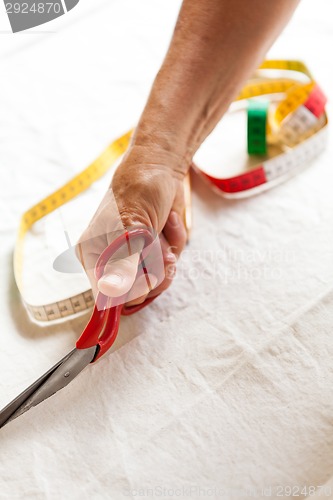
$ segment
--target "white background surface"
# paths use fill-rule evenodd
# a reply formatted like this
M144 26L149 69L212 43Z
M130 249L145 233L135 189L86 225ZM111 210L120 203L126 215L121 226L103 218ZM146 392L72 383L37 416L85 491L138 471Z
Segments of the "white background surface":
M168 491L169 498L179 488L183 497L202 498L207 488L217 488L213 498L244 499L242 491L257 492L251 496L260 499L263 486L271 498L278 498L275 487L323 485L333 474L333 331L333 244L332 146L302 174L274 190L248 200L228 202L211 193L200 181L194 180L194 227L190 246L185 251L174 286L145 311L124 320L113 353L85 371L69 387L0 431L0 499L120 499ZM45 329L29 324L13 281L11 259L20 213L88 164L114 138L136 122L171 35L179 3L173 0L93 0L83 0L67 15L33 31L11 35L2 5L0 9L0 236L0 307L1 329L0 370L0 403L1 407L72 348L88 317ZM294 18L269 55L302 59L306 62L330 98L333 81L331 54L333 35L331 2L304 0Z

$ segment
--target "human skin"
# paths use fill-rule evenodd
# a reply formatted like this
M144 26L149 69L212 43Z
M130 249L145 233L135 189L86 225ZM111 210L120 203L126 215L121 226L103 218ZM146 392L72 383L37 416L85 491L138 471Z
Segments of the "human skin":
M114 205L104 202L111 193L107 193L101 208L80 238L77 253L86 270L95 294L99 290L112 297L120 296L132 289L126 303L131 304L142 302L147 294L154 296L168 288L175 274L177 260L186 242L186 233L182 220L184 206L183 179L189 169L194 154L224 114L246 80L260 64L269 48L287 24L300 0L184 0L167 54L152 86L150 94L125 157L115 172L111 186L119 213ZM160 236L166 274L165 280L149 293L145 279L134 282L138 263L138 254L109 264L106 273L97 283L94 277L93 268L100 252L109 244L115 220L120 219L124 228L145 227L153 228ZM153 287L157 280L152 274L150 280ZM98 244L87 243L95 240L98 233Z

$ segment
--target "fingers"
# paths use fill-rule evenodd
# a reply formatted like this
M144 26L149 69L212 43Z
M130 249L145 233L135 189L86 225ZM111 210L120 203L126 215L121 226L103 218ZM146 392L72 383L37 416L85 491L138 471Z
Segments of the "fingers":
M148 276L150 282L150 286L144 289L145 293L135 294L136 286L139 279L135 283L126 300L135 299L127 303L128 306L136 305L142 303L147 297L155 297L167 289L171 284L176 271L176 266L177 256L170 251L170 246L163 234L161 234L159 238L162 254L164 269L164 275L162 280L157 278L155 275L149 272ZM154 272L154 266L149 265L148 268ZM157 271L160 276L160 269L155 268ZM142 287L141 291L143 291Z
M187 234L182 219L176 211L172 210L170 213L163 231L163 233L160 237L165 267L165 277L162 283L149 293L148 297L154 297L165 291L171 284L176 274L176 262L186 243L187 239Z
M160 236L160 240L164 263L165 275L164 280L148 294L148 297L154 297L160 294L169 288L176 274L176 262L187 241L187 234L183 223L177 212L171 210L162 234ZM146 297L142 297L136 301L135 304L143 302Z
M165 276L163 281L155 288L149 293L148 297L154 297L165 291L171 284L174 278L176 273L176 269L177 255L171 251L170 244L162 233L160 236L161 245L163 256L165 272Z
M187 234L182 220L179 215L176 211L172 210L170 213L165 226L163 230L164 235L170 246L171 250L178 258L186 243L187 239Z
M151 289L153 289L156 285L158 280L155 275L150 274L146 275L146 274L139 277L135 282L132 288L128 294L127 299L126 305L129 306L136 305L142 303L146 298Z

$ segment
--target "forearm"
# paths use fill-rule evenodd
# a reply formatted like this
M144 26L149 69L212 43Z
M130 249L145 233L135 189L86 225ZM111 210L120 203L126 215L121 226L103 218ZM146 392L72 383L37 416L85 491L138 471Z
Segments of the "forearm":
M189 164L194 153L220 119L240 90L244 82L261 62L269 48L288 21L300 0L204 0L184 0L171 43L166 57L153 85L148 101L140 120L134 139L133 145L141 150L153 153L155 149L169 153L173 159L175 169L185 171Z

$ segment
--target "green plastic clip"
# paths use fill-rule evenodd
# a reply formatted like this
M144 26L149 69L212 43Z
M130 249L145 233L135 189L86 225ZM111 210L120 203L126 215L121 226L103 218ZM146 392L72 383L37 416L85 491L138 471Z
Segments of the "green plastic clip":
M268 101L248 100L247 117L247 150L249 155L265 155L267 152L267 142L266 138L267 132L267 120L269 104Z

